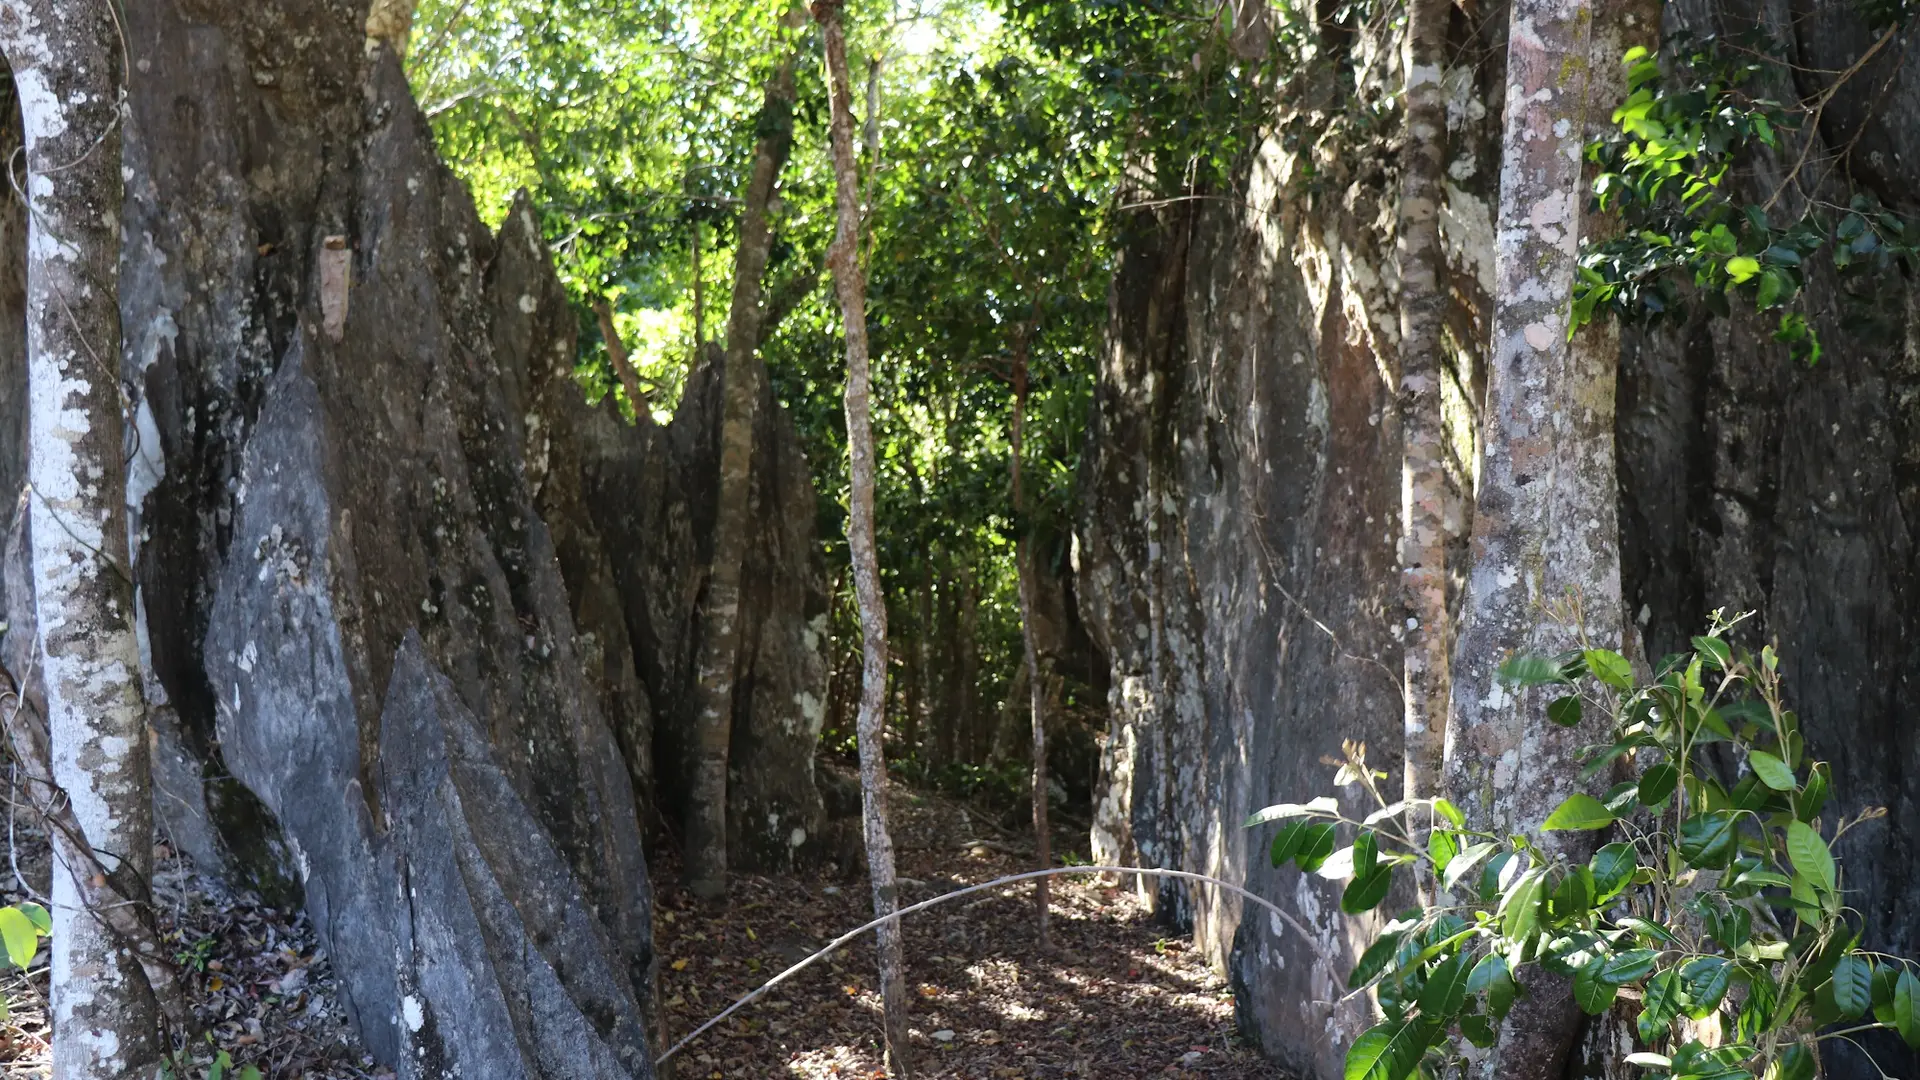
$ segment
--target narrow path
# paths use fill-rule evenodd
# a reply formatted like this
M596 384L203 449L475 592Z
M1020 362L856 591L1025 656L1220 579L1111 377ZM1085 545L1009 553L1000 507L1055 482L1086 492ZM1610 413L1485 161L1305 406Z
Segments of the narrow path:
M918 1075L933 1080L1050 1080L1057 1077L1189 1076L1235 1080L1279 1080L1283 1075L1240 1043L1232 1025L1233 1004L1224 982L1186 942L1153 922L1130 889L1070 878L1053 881L1054 950L1043 957L1036 951L1030 892L1023 886L927 912L907 920L908 975L915 1008L911 1023ZM701 905L679 888L677 867L663 859L654 866L661 910L656 922L666 1016L676 1038L832 938L871 917L866 882L823 874L736 877L725 908ZM871 944L852 944L691 1045L678 1063L681 1079L873 1077L881 1073L879 1006ZM1005 845L963 844L978 837L963 807L896 788L896 834L907 903L1027 868Z

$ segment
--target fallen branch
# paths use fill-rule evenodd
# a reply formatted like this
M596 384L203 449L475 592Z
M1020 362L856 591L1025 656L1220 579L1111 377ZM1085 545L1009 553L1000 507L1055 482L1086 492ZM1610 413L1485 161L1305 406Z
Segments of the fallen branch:
M1126 874L1190 880L1224 888L1266 909L1303 937L1321 961L1331 967L1335 960L1313 933L1290 913L1239 885L1199 873L1167 869L1112 866L1073 866L1023 872L953 891L900 909L888 915L874 919L842 935L811 955L786 969L695 1029L656 1059L656 1066L666 1063L700 1036L775 987L857 937L886 923L961 897L1032 879L1074 874Z

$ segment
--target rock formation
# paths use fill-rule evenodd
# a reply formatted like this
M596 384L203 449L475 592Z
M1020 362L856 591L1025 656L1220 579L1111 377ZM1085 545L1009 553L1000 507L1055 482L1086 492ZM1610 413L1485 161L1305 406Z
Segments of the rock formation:
M238 5L188 1L131 8L122 311L134 565L164 833L209 871L304 902L340 975L345 1002L372 1052L404 1077L650 1077L651 898L641 824L657 807L670 825L680 703L686 693L717 414L709 368L696 371L676 422L664 428L588 406L571 376L577 320L524 206L493 236L442 162L391 48L365 38L366 3L288 0ZM825 682L818 644L826 604L807 472L789 422L767 406L756 434L755 541L749 552L733 795L742 863L782 867L815 838L823 814L811 771ZM25 407L17 378L0 378L0 479L21 485ZM0 313L20 325L20 207L8 201L0 222ZM25 672L32 621L17 619L3 646L10 671ZM0 334L0 377L21 369L19 330ZM32 611L17 574L5 584L9 610Z
M1398 447L1386 440L1395 332L1389 175L1396 132L1344 130L1330 96L1297 89L1231 184L1244 200L1207 200L1138 213L1124 238L1083 481L1080 601L1112 664L1112 719L1096 803L1095 856L1221 874L1294 906L1349 961L1366 942L1327 881L1269 867L1261 837L1239 827L1251 809L1326 792L1333 771L1319 761L1347 738L1364 740L1397 791L1401 746L1397 624ZM1832 761L1845 812L1885 804L1894 823L1913 817L1920 741L1902 713L1903 688L1920 673L1917 564L1907 522L1920 512L1913 402L1920 342L1920 295L1900 274L1847 287L1827 269L1810 274L1809 304L1827 352L1810 370L1771 338L1772 320L1694 316L1624 335L1618 427L1626 603L1649 657L1683 647L1713 608L1758 609L1750 640L1775 640L1814 754ZM1455 9L1448 73L1450 149L1443 229L1450 265L1448 413L1459 477L1469 488L1491 259L1505 28L1497 6ZM1238 900L1210 890L1161 885L1155 897L1169 921L1192 927L1240 987L1242 1021L1272 1055L1304 1076L1338 1076L1344 1044L1366 1024L1364 1001L1335 1006L1345 982L1274 921L1244 917ZM1920 183L1920 72L1880 59L1837 95L1818 125L1825 146L1852 145L1853 181L1912 216ZM1722 0L1669 4L1667 29L1719 30L1765 16L1803 71L1843 70L1874 40L1851 6L1784 7ZM1908 955L1920 944L1898 901L1920 886L1913 841L1893 825L1856 831L1840 848L1869 942ZM1351 46L1362 98L1392 93L1364 82L1399 45L1361 35ZM1762 155L1740 181L1763 201L1793 164ZM1877 1076L1850 1049L1835 1047L1828 1064L1835 1077ZM1889 1039L1869 1044L1891 1074L1912 1069L1905 1052ZM1781 99L1807 96L1825 82L1778 88ZM1841 179L1826 179L1830 199L1847 202Z

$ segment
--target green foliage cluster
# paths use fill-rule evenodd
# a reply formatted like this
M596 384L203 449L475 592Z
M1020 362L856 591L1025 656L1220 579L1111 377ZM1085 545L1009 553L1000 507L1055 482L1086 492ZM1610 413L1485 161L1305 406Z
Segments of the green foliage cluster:
M39 939L51 933L51 918L44 907L30 902L0 908L0 943L4 948L7 963L23 971L28 968L39 949ZM4 995L0 995L0 1022L8 1017L8 1005Z
M725 321L739 193L745 186L765 82L786 56L805 42L782 25L780 6L725 0L697 4L657 0L426 0L419 6L408 64L418 99L431 120L441 153L468 184L485 221L502 221L518 190L526 190L581 319L583 374L595 395L616 391L591 308L596 301L609 301L641 376L653 385L648 405L664 419L676 401L698 323L715 339ZM790 188L809 193L792 208L795 216L820 218L825 196L824 164L801 160L788 178ZM824 90L803 79L802 121L824 131ZM786 273L788 250L779 249L770 276ZM703 256L696 284L695 246Z
M1581 258L1569 334L1603 311L1641 322L1682 314L1691 295L1716 315L1727 316L1736 300L1762 313L1779 313L1775 337L1809 365L1818 361L1822 345L1805 312L1797 309L1812 261L1823 253L1845 282L1862 282L1900 267L1920 273L1920 228L1891 212L1868 192L1855 192L1845 207L1795 197L1785 205L1804 204L1797 214L1785 214L1782 197L1807 165L1803 148L1787 179L1765 201L1752 201L1728 180L1742 155L1758 149L1781 151L1785 134L1818 120L1818 108L1786 107L1763 91L1784 63L1777 42L1754 31L1735 41L1680 34L1667 44L1675 62L1665 67L1642 47L1625 55L1631 95L1612 115L1618 133L1589 147L1587 156L1601 169L1593 190L1599 210L1620 212L1627 226L1619 236L1587 247Z
M1334 797L1266 808L1247 824L1286 821L1270 846L1273 861L1346 881L1341 908L1355 915L1383 904L1400 867L1418 867L1440 898L1390 921L1351 971L1350 986L1373 989L1385 1019L1356 1040L1347 1057L1347 1080L1389 1080L1440 1075L1452 1055L1451 1035L1485 1048L1524 989L1520 975L1532 967L1571 979L1574 999L1589 1014L1607 1013L1622 998L1638 1003L1633 1026L1642 1049L1627 1059L1658 1080L1812 1080L1820 1041L1886 1028L1920 1048L1920 983L1913 962L1863 948L1831 844L1883 810L1827 820L1833 780L1827 764L1808 760L1799 718L1783 704L1777 656L1769 645L1755 655L1728 640L1735 623L1717 613L1710 629L1643 682L1619 653L1595 647L1555 657L1515 657L1501 671L1510 685L1564 688L1546 709L1548 722L1571 726L1604 718L1609 737L1585 754L1584 777L1626 776L1603 795L1573 794L1538 826L1539 832L1612 830L1612 840L1583 862L1531 836L1479 831L1446 799L1387 801L1360 745L1349 745L1335 782L1361 788L1377 808L1354 820ZM1727 1040L1709 1046L1685 1022L1722 1018Z

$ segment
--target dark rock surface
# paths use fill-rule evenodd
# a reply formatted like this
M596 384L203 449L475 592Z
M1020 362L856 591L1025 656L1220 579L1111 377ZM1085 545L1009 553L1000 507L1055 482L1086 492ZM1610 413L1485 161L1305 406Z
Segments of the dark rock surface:
M524 208L492 236L441 161L394 55L365 41L365 2L286 0L235 5L183 0L128 11L131 74L122 299L136 580L156 746L159 818L170 840L207 869L306 905L341 978L342 995L370 1050L402 1076L648 1077L653 952L641 815L675 795L657 784L656 744L672 749L699 593L716 421L710 377L697 372L674 425L629 424L586 404L572 379L576 318ZM811 773L825 679L818 646L826 604L807 473L788 420L772 406L761 409L754 511L763 521L747 563L749 636L735 728L737 850L748 865L786 866L818 830L822 811ZM0 333L1 481L24 476L21 340ZM1 209L0 316L21 308L17 204ZM15 573L5 586L8 609L31 613ZM26 624L4 640L8 657L32 644Z
M1363 739L1396 790L1401 752L1396 551L1400 478L1380 357L1392 358L1391 206L1369 201L1368 162L1390 161L1390 148L1329 141L1317 184L1287 186L1292 160L1270 140L1234 179L1247 204L1140 214L1124 241L1083 480L1080 601L1113 666L1112 720L1095 823L1095 856L1219 873L1294 907L1344 962L1328 973L1298 939L1209 890L1162 886L1157 900L1170 921L1192 927L1239 983L1242 1023L1274 1057L1307 1077L1332 1077L1363 1012L1330 1009L1363 933L1349 927L1325 881L1270 869L1261 842L1239 826L1249 809L1327 792L1332 771L1319 761L1345 738ZM1651 657L1684 647L1714 607L1758 611L1747 638L1779 641L1788 690L1816 755L1832 761L1840 812L1883 804L1891 815L1849 835L1839 849L1868 943L1910 956L1920 947L1920 929L1902 903L1920 889L1920 855L1906 826L1920 811L1920 739L1904 708L1920 666L1920 571L1909 524L1920 514L1920 290L1900 272L1843 283L1826 270L1812 275L1808 299L1827 352L1812 370L1791 359L1767 319L1695 317L1624 337L1618 418L1625 601ZM1502 22L1497 6L1473 27L1454 19L1449 204L1443 218L1452 269L1454 339L1467 344L1450 400L1469 424L1477 404L1498 159ZM1867 66L1823 115L1818 136L1828 148L1852 144L1851 179L1912 218L1920 209L1920 70L1889 57ZM1852 7L1696 0L1668 7L1669 29L1726 30L1759 13L1783 28L1803 85L1782 85L1777 98L1807 97L1825 83L1804 72L1844 70L1874 39ZM1764 201L1793 163L1761 158L1738 180ZM1916 1064L1892 1039L1868 1043L1889 1075L1911 1075ZM1879 1076L1849 1046L1828 1052L1829 1076ZM1842 173L1829 167L1812 180L1829 201L1846 204Z

